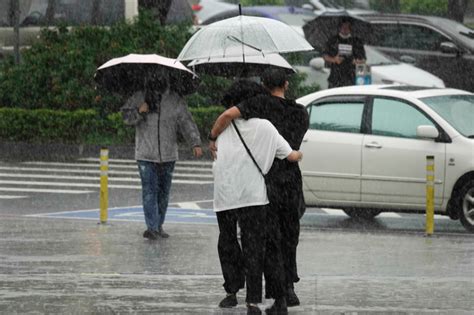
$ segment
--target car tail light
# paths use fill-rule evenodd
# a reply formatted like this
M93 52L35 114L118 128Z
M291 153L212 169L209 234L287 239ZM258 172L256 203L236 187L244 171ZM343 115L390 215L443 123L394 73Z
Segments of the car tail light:
M191 6L192 10L196 12L201 10L203 7L204 6L197 4L195 4Z

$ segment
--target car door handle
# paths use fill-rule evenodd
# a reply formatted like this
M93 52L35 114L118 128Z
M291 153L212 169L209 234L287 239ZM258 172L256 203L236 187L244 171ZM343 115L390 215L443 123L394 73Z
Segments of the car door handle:
M308 142L308 141L307 137L306 139L303 139L302 142Z
M365 147L370 148L374 148L378 149L382 148L382 145L379 144L375 142L371 142L373 143L369 143L365 144Z

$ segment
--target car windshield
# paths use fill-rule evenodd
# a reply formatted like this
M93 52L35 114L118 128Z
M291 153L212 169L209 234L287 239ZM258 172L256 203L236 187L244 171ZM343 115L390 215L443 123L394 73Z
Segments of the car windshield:
M462 24L448 19L442 18L436 18L436 23L441 29L445 29L456 36L456 38L466 45L472 50L474 50L474 30Z
M365 46L367 60L367 64L372 66L385 65L389 65L396 64L399 62L397 62L386 55L377 50L376 49L369 46Z
M448 95L432 97L421 98L421 100L435 111L454 127L458 132L467 137L474 138L474 95Z

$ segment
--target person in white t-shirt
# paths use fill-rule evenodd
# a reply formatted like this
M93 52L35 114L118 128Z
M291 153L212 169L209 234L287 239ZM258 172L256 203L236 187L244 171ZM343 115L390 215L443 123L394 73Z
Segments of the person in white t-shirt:
M284 159L295 162L301 160L302 156L301 152L292 150L288 143L268 120L254 118L248 120L238 119L234 120L235 125L231 126L219 135L216 144L218 148L216 159L213 164L214 184L214 208L217 218L220 232L218 244L218 252L224 279L224 287L227 295L218 305L224 308L232 307L237 305L236 293L247 283L247 294L246 301L249 314L260 314L260 310L257 305L262 299L262 277L265 251L266 215L268 201L264 175L269 171L275 158ZM227 91L222 103L228 108L256 95L268 93L261 85L250 81L242 80L234 83ZM238 134L237 128L256 162L254 162L245 148ZM242 248L240 248L237 237L237 222L240 226ZM277 253L275 259L281 259L281 254ZM275 281L279 281L279 275L275 275ZM257 168L256 163L261 170Z

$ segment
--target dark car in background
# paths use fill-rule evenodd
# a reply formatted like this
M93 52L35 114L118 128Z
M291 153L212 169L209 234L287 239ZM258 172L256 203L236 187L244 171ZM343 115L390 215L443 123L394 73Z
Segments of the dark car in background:
M458 88L474 92L474 30L454 21L440 17L396 14L365 14L360 16L370 22L373 26L374 33L370 40L370 44L379 50L403 62L411 63L441 78L448 87Z

